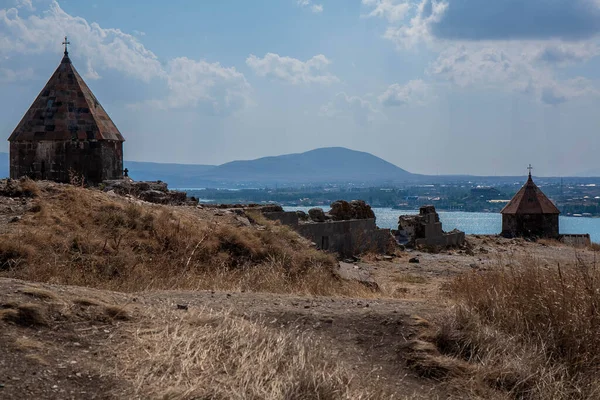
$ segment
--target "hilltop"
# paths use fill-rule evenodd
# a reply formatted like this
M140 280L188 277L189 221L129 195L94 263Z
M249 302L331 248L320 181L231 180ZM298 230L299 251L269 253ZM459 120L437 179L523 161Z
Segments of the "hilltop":
M293 184L310 184L343 182L368 183L399 182L410 179L412 174L386 161L371 154L340 147L332 147L330 148L322 148L302 153L260 158L255 160L230 162L219 166L206 172L204 178L216 181L231 182L251 182L272 184L276 183L288 185Z
M367 399L398 398L575 399L594 398L600 391L596 378L600 364L595 347L600 321L594 308L600 301L595 285L599 280L595 249L569 247L555 241L530 242L493 236L469 236L467 249L448 249L439 253L400 249L389 255L366 254L340 263L333 255L315 250L311 243L281 225L264 220L258 212L231 209L149 204L134 197L56 183L24 181L0 181L0 380L0 397L8 399L31 398L231 398L243 394L250 399ZM345 269L372 279L367 286L340 271Z

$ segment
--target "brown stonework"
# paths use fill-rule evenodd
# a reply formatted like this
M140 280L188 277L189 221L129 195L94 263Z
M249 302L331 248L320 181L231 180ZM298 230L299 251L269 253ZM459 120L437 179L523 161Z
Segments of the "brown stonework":
M530 173L528 180L501 212L502 214L502 235L508 237L534 237L555 238L559 238L559 216L560 212L556 206L545 195L534 183Z
M72 175L83 177L88 183L96 184L108 179L120 179L123 175L123 137L106 112L78 73L66 53L61 63L8 139L10 143L10 177L15 179L26 176L36 179L44 179L67 183Z

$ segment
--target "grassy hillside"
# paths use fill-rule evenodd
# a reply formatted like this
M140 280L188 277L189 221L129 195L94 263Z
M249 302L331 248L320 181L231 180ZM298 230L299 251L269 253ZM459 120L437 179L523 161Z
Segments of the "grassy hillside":
M110 196L100 191L45 182L38 184L26 179L10 192L32 196L27 202L25 213L17 223L9 224L0 241L0 276L36 281L78 285L124 291L136 291L152 289L235 289L321 294L349 292L350 288L340 283L333 274L334 257L311 248L310 243L286 227L271 224L255 216L261 225L253 225L244 217L190 207L172 207L133 203L123 198Z
M398 250L395 258L368 253L355 262L344 262L344 269L372 278L370 287L339 278L335 257L317 250L288 228L261 219L261 215L187 206L158 206L92 189L26 180L0 183L0 398L88 398L100 393L107 398L158 398L349 399L544 399L579 400L600 398L598 342L600 335L600 271L597 266L597 246L576 249L548 239L535 242L491 236L469 236L467 247L436 253Z

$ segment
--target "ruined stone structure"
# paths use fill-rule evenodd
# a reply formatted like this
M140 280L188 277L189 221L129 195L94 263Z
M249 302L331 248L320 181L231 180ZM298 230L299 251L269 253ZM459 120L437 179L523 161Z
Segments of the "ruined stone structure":
M389 229L380 229L376 226L374 214L370 206L363 201L354 201L349 203L345 201L337 201L331 204L332 209L326 213L320 208L310 209L308 217L302 212L262 212L266 218L279 221L295 230L301 235L314 242L319 249L335 252L343 256L351 256L367 251L375 251L381 253L387 252L394 243Z
M8 139L10 143L10 177L14 179L27 176L33 179L45 179L68 183L72 176L81 177L88 183L96 184L108 179L119 179L123 177L123 146L124 138L72 64L66 47L68 43L65 38L65 52L61 63Z
M590 234L562 234L558 237L560 241L568 245L576 247L584 247L592 245Z
M555 238L559 238L559 216L560 212L557 208L534 183L530 171L528 179L524 186L519 190L509 203L505 206L501 212L502 216L502 235L506 237Z
M439 246L443 247L454 246L462 246L465 242L465 236L464 232L456 230L447 233L443 231L439 216L433 205L427 205L421 207L418 215L405 215L399 217L399 222L398 231L396 231L396 238L399 243L411 246Z

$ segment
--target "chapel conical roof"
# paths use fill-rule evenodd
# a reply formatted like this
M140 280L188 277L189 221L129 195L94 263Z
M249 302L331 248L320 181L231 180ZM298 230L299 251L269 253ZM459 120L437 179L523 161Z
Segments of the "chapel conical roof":
M120 132L77 71L69 58L67 50L60 64L11 135L8 141L29 141L48 140L52 141L71 140L107 140L124 142L124 139Z
M552 202L537 186L533 181L531 174L529 174L529 178L525 184L502 210L501 214L560 214L559 210Z

